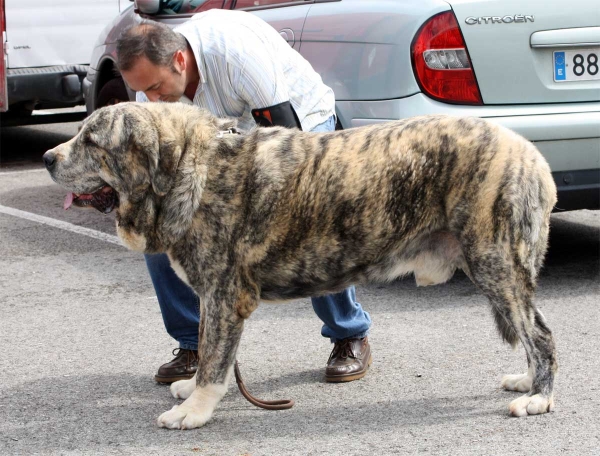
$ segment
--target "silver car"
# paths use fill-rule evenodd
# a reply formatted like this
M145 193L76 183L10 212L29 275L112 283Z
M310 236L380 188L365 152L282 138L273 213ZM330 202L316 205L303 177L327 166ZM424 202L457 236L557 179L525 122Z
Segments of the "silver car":
M557 210L594 209L600 207L600 10L597 0L545 1L495 0L136 0L135 4L114 20L99 38L84 85L88 113L108 103L134 98L115 71L115 43L123 28L144 18L175 26L187 20L193 13L213 8L244 9L263 18L279 31L283 38L309 61L335 93L339 128L347 128L424 114L447 113L491 118L534 142L549 162L559 191Z

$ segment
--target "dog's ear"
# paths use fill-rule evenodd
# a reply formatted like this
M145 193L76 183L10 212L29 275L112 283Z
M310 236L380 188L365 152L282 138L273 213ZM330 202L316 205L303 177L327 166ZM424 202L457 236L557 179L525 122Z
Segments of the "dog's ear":
M182 151L173 134L161 132L161 126L157 125L155 120L151 114L147 111L142 113L138 110L130 119L131 125L131 138L137 148L147 155L149 164L148 168L150 176L151 184L155 193L160 196L164 196L171 188L174 182L176 171L181 157Z
M173 140L163 139L159 138L159 147L148 151L148 156L150 164L150 171L151 181L154 192L160 196L164 196L170 190L173 185L176 173L182 153L181 147Z

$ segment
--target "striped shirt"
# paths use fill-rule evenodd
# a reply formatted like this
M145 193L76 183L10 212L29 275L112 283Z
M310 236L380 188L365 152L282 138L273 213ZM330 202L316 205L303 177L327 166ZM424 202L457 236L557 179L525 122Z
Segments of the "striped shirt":
M248 12L214 9L194 15L190 20L174 29L186 38L195 56L200 76L200 81L193 100L193 104L207 109L217 116L238 118L238 126L242 129L248 129L256 125L250 109L265 108L289 101L296 112L304 131L309 131L335 114L335 98L332 89L325 85L320 76L305 59L284 40L275 29L261 19ZM141 91L136 94L136 101L149 101Z

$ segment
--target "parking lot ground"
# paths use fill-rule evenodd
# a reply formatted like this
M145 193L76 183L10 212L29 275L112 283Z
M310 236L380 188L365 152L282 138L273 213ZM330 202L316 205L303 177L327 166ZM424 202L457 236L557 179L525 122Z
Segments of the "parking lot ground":
M142 256L115 244L114 217L87 210L62 210L63 193L40 167L39 161L20 162L15 147L43 148L66 139L77 130L73 123L58 132L52 127L30 127L5 133L2 146L13 159L0 172L0 454L258 455L405 455L414 454L465 455L600 455L600 211L582 211L552 215L551 248L540 279L536 301L555 334L560 368L555 387L556 411L547 415L516 419L508 416L507 406L518 394L500 390L501 375L526 371L523 348L512 351L497 335L487 301L460 271L448 284L417 289L411 276L390 284L358 287L357 296L374 321L370 336L374 362L366 378L347 384L326 384L322 374L331 346L320 334L320 323L307 299L280 305L262 305L247 322L238 356L246 385L255 396L266 399L293 398L297 403L291 410L274 412L255 408L240 395L234 383L206 427L190 431L171 431L156 427L156 417L177 403L165 386L154 383L153 376L159 365L169 360L175 344L166 333Z

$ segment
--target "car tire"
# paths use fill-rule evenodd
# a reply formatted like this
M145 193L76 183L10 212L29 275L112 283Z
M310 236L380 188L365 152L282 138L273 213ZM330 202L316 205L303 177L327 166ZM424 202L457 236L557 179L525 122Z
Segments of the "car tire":
M96 109L124 102L129 101L129 96L122 78L120 76L109 81L103 86L98 94L96 102Z

